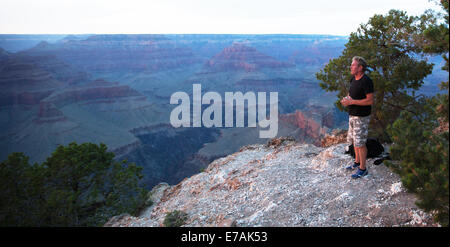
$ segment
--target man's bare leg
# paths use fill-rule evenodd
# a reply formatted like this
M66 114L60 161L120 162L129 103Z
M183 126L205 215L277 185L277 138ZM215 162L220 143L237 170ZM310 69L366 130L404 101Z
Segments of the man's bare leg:
M366 169L366 165L367 149L365 145L364 146L356 148L355 146L355 154L358 153L359 162L360 164L360 168L361 170L365 170Z
M360 158L359 149L360 148L354 147L355 157L355 163L360 163Z

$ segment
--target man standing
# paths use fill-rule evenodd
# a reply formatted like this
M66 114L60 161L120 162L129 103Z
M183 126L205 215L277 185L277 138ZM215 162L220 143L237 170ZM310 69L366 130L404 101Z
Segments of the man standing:
M346 168L348 170L352 170L358 166L358 170L351 177L356 179L367 175L368 171L366 164L367 148L365 144L368 136L368 132L371 110L371 106L373 103L373 98L374 88L372 80L365 74L367 64L362 57L355 56L352 60L351 69L352 78L350 82L350 88L348 96L341 100L341 104L344 106L348 106L349 118L349 127L347 136L347 140L349 143L354 145L355 157L355 163Z

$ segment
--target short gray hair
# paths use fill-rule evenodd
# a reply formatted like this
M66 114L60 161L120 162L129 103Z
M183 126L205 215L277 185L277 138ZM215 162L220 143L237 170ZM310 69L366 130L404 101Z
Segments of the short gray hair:
M364 58L363 58L359 56L354 56L352 59L352 61L357 61L358 65L362 66L363 67L363 71L364 73L367 69L367 64Z

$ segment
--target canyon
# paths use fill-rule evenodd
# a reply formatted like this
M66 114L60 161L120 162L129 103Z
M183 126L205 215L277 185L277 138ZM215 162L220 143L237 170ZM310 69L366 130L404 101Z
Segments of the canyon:
M175 92L185 92L191 99L194 93L193 84L201 84L202 90L216 92L222 95L226 92L278 92L278 136L290 136L300 143L320 145L320 139L335 128L347 129L347 115L334 107L335 93L322 91L314 74L331 59L340 56L348 37L324 35L215 35L173 34L163 35L145 34L134 35L0 35L0 160L5 160L11 152L22 152L29 156L31 162L43 162L57 146L77 142L105 143L118 160L127 160L143 167L145 187L149 189L161 182L175 184L207 167L214 160L236 152L245 145L266 143L267 139L259 137L260 126L253 128L219 127L175 128L170 123L170 114L176 106L170 104L170 97ZM432 90L433 82L429 82L427 90ZM248 112L248 105L243 109ZM440 78L438 74L433 79Z

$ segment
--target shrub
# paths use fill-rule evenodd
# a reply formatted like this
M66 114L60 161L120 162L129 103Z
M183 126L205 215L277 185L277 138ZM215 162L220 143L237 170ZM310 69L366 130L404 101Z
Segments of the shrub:
M185 212L177 210L170 212L166 215L166 216L163 223L165 227L179 227L185 224L185 222L187 219L187 215Z

